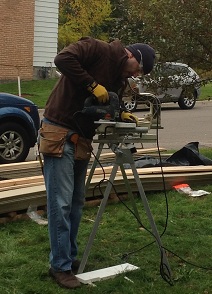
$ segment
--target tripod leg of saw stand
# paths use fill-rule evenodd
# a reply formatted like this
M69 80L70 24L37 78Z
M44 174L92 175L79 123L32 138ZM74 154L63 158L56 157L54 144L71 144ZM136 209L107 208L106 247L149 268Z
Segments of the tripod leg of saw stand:
M94 240L98 227L105 209L112 186L113 183L118 169L118 165L116 163L113 168L107 185L105 190L104 195L99 208L95 221L94 225L85 249L80 265L78 272L78 274L82 273L84 270L85 266L87 262L88 256Z
M130 188L129 182L127 178L127 177L123 164L118 165L120 166L120 170L121 170L124 182L129 196L130 197L134 212L136 216L139 226L141 226L141 220L139 214L134 198L131 187Z
M92 165L90 171L89 175L88 175L85 187L85 195L89 187L91 180L93 176L94 171L96 167L100 156L104 145L104 143L100 143L98 147L98 150L96 154Z
M171 271L168 260L166 254L165 250L162 245L161 239L159 234L150 209L145 193L138 174L134 163L132 164L131 162L131 169L132 169L135 180L136 181L140 196L142 200L148 219L149 219L152 230L154 236L157 241L157 243L161 252L162 264L164 271L164 272L169 279L171 279Z

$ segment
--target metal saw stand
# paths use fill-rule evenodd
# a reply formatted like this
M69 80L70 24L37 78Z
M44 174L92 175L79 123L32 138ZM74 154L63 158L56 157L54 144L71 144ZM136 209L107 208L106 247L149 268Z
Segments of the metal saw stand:
M171 276L171 271L167 257L164 249L162 245L161 239L152 215L142 184L135 166L133 156L130 149L126 148L117 148L115 152L115 159L113 168L104 192L103 198L96 216L95 222L87 243L80 265L78 272L78 274L83 273L88 257L90 251L101 220L103 214L113 185L118 168L120 168L127 191L132 201L133 197L132 191L124 168L124 163L130 164L133 173L143 205L145 210L151 226L152 232L157 242L161 255L161 259L163 268L166 275L170 278ZM86 186L87 189L90 183L99 158L103 148L105 142L100 142L96 157L91 168L90 173L87 179ZM135 202L133 201L133 208L138 221L140 223L140 218L137 210Z

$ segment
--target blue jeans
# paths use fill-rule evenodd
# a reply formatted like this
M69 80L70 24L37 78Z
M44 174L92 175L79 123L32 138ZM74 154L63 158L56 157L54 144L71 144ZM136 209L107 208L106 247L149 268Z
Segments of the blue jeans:
M52 268L56 271L64 271L71 270L72 261L76 259L77 253L77 235L82 213L82 209L84 205L85 187L85 180L88 163L88 160L74 160L74 144L67 142L65 144L63 157L60 158L48 156L44 156L44 174L47 196L48 226L51 251L50 254L50 263Z

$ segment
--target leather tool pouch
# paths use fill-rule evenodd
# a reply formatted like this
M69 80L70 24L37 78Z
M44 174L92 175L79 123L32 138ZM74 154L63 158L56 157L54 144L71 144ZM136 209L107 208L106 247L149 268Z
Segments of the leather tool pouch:
M92 143L92 140L81 137L79 137L79 138L76 145L75 146L75 160L90 160L92 150L93 150L91 143Z
M65 143L66 141L66 136L69 130L65 128L51 124L43 123L39 131L39 151L45 155L49 156L58 157L62 157Z

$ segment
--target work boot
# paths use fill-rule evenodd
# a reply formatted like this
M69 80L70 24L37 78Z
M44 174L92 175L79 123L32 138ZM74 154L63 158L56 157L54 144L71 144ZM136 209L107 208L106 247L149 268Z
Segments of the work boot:
M72 270L74 274L77 274L78 270L80 266L80 262L82 261L76 259L76 261L75 259L72 263Z
M81 285L79 281L75 276L72 271L57 272L50 268L49 271L49 275L62 287L72 289L80 287L80 285Z

